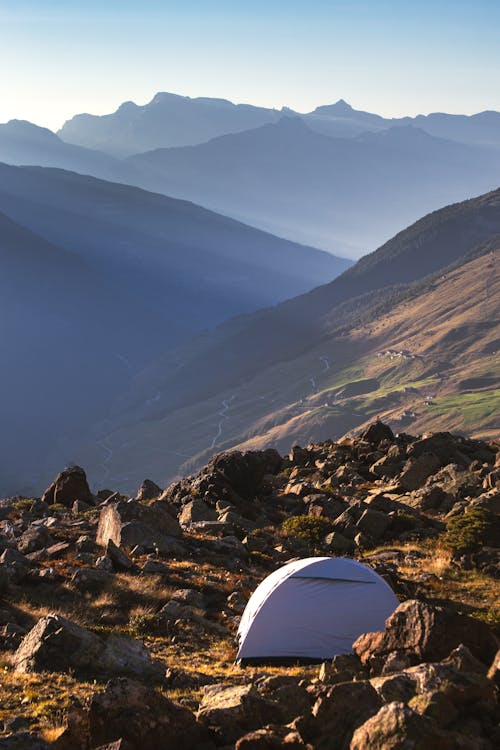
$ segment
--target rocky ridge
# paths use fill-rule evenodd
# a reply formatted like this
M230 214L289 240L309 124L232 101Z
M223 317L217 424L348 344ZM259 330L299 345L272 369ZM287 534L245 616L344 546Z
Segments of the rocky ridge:
M0 748L54 748L61 750L177 748L310 748L495 748L500 738L498 635L500 460L499 444L440 433L421 436L395 435L387 425L376 421L357 437L294 448L284 458L274 450L221 453L199 472L164 489L147 479L132 499L106 488L93 494L81 467L65 468L40 498L7 498L0 501L0 645L3 670L0 698ZM355 556L378 571L392 585L401 602L382 632L361 635L350 653L318 666L238 668L234 663L236 627L250 593L269 572L292 559L315 554Z

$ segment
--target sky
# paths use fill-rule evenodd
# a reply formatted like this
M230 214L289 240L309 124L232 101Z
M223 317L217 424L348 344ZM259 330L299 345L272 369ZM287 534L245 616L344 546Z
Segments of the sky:
M160 90L191 96L211 96L277 108L288 106L302 113L343 98L355 107L392 117L437 111L469 114L487 109L500 109L500 0L178 0L0 0L0 123L15 118L28 120L55 130L76 113L104 114L115 110L124 100L144 104Z

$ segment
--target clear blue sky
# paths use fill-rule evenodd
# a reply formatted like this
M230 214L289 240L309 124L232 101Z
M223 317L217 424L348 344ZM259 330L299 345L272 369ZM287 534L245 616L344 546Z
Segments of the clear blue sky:
M500 0L178 0L0 0L0 123L12 118L23 118L55 129L76 112L107 113L128 99L144 104L159 90L193 96L215 96L280 108L285 105L304 112L343 97L355 107L393 116L441 111L471 113L487 109L500 109Z

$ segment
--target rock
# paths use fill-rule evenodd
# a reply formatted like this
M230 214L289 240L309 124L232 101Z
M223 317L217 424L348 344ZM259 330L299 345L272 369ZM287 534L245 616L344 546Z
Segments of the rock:
M110 583L113 577L109 570L92 568L79 568L74 574L71 579L73 586L81 591L96 592L100 591L105 586ZM112 567L111 560L109 565Z
M237 741L234 750L305 750L306 746L297 732L293 731L286 727L274 728L276 727L268 727L246 734Z
M151 559L145 562L141 569L141 573L147 575L166 575L170 572L168 566L158 560Z
M356 546L352 539L349 539L339 532L335 531L327 535L324 540L324 545L327 551L340 555L347 555L354 551Z
M27 732L21 732L5 737L0 737L0 750L50 750L49 745L34 734Z
M15 653L12 661L15 671L23 673L48 671L63 672L74 670L80 673L92 675L109 675L124 674L145 678L159 679L163 672L162 667L152 661L148 649L139 641L120 635L112 634L106 637L94 633L56 614L50 614L40 619L28 633Z
M94 540L88 535L81 535L77 540L75 544L76 550L83 553L95 553L97 550L97 546Z
M85 471L81 468L77 466L72 466L62 471L47 489L42 497L42 501L51 504L61 504L71 508L75 500L79 500L90 505L94 505L95 501L87 482Z
M378 694L371 684L365 680L342 683L331 687L324 696L318 698L313 708L313 719L311 723L307 738L312 740L315 750L342 750L347 747L351 736L354 730L377 712L382 705L382 701Z
M355 730L350 745L350 750L415 750L455 750L457 746L453 735L443 732L431 719L420 715L401 702L391 702L383 707L363 724Z
M172 599L198 609L203 610L206 608L206 604L205 597L199 592L193 589L178 589L172 595Z
M204 694L197 715L198 720L204 725L217 731L226 743L234 742L246 732L260 728L272 720L273 709L259 694L253 685L243 685L229 686L224 683L204 687Z
M170 515L163 502L158 501L148 506L134 500L128 501L121 501L107 505L101 510L97 532L97 543L103 546L111 539L117 547L133 547L137 545L149 550L168 553L178 550L179 546L174 540L182 535L178 521Z
M117 571L129 571L136 568L135 564L130 559L110 538L108 541L106 548L106 556L111 560L113 568Z
M333 684L344 682L348 682L361 677L366 677L366 673L358 657L354 654L341 654L334 657L332 662L324 662L321 666L319 674L319 680L324 683Z
M136 497L136 501L142 502L154 499L158 497L162 494L163 490L155 483L149 479L145 479L139 488Z
M70 712L68 718L68 726L62 738L55 743L55 750L68 750L83 747L93 748L104 745L113 747L113 743L120 742L117 747L124 750L197 750L212 748L207 730L197 723L193 714L187 709L174 703L159 692L150 687L130 679L118 678L110 681L104 691L95 693L87 709L77 708Z
M190 484L194 490L214 503L218 500L225 500L236 506L241 514L251 518L254 512L253 502L263 484L264 477L268 474L276 474L282 467L282 458L274 448L262 451L230 451L216 455Z
M422 454L408 459L403 468L398 480L401 487L408 491L416 490L424 485L429 476L435 472L441 465L439 460L433 453L422 453Z
M496 639L486 624L476 619L416 600L408 600L399 605L386 622L385 631L365 634L359 637L352 647L364 665L370 665L376 672L382 668L384 658L391 652L407 655L414 664L424 661L438 661L444 658L455 648L461 644L466 645L474 656L485 664L489 665L498 647Z
M487 674L488 679L492 680L499 689L500 687L500 648L496 654L490 667Z
M95 569L101 572L103 571L109 574L113 573L115 569L111 560L108 556L105 555L97 557L95 561ZM89 582L91 586L92 576L89 576ZM98 584L98 579L96 579L96 584ZM82 580L82 584L84 588L84 585ZM100 587L97 585L97 589Z
M274 723L287 724L300 716L310 715L311 709L311 700L305 686L298 683L296 678L285 675L276 675L259 680L256 684L259 692L269 703L274 708Z
M47 559L61 559L71 547L71 544L67 542L59 542L52 545L46 549L46 553Z
M159 620L164 622L180 620L189 620L195 618L195 612L191 606L181 603L172 599L159 610L158 615Z
M43 549L52 545L53 543L53 539L45 526L34 526L32 525L19 537L17 545L18 549L21 553L28 554Z
M379 421L377 421L368 426L361 435L362 439L374 445L377 445L383 441L386 440L392 443L395 438L394 434L389 426Z
M389 517L380 511L374 510L367 508L363 513L357 522L356 525L360 531L367 535L370 538L377 540L382 537L390 525L391 521Z
M10 584L10 577L7 570L5 566L0 566L0 596L4 595L8 592Z
M193 523L207 521L218 521L217 514L214 508L209 507L204 501L198 498L195 498L184 505L178 517L179 523L184 527L191 525Z

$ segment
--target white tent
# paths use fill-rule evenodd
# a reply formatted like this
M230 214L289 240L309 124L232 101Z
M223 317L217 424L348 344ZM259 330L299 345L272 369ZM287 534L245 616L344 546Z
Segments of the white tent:
M352 651L352 644L361 633L383 630L385 621L399 603L390 586L375 572L359 562L347 558L313 557L292 562L276 570L261 582L247 604L238 629L239 647L237 659L242 661L303 660L320 661L330 659L336 655Z

